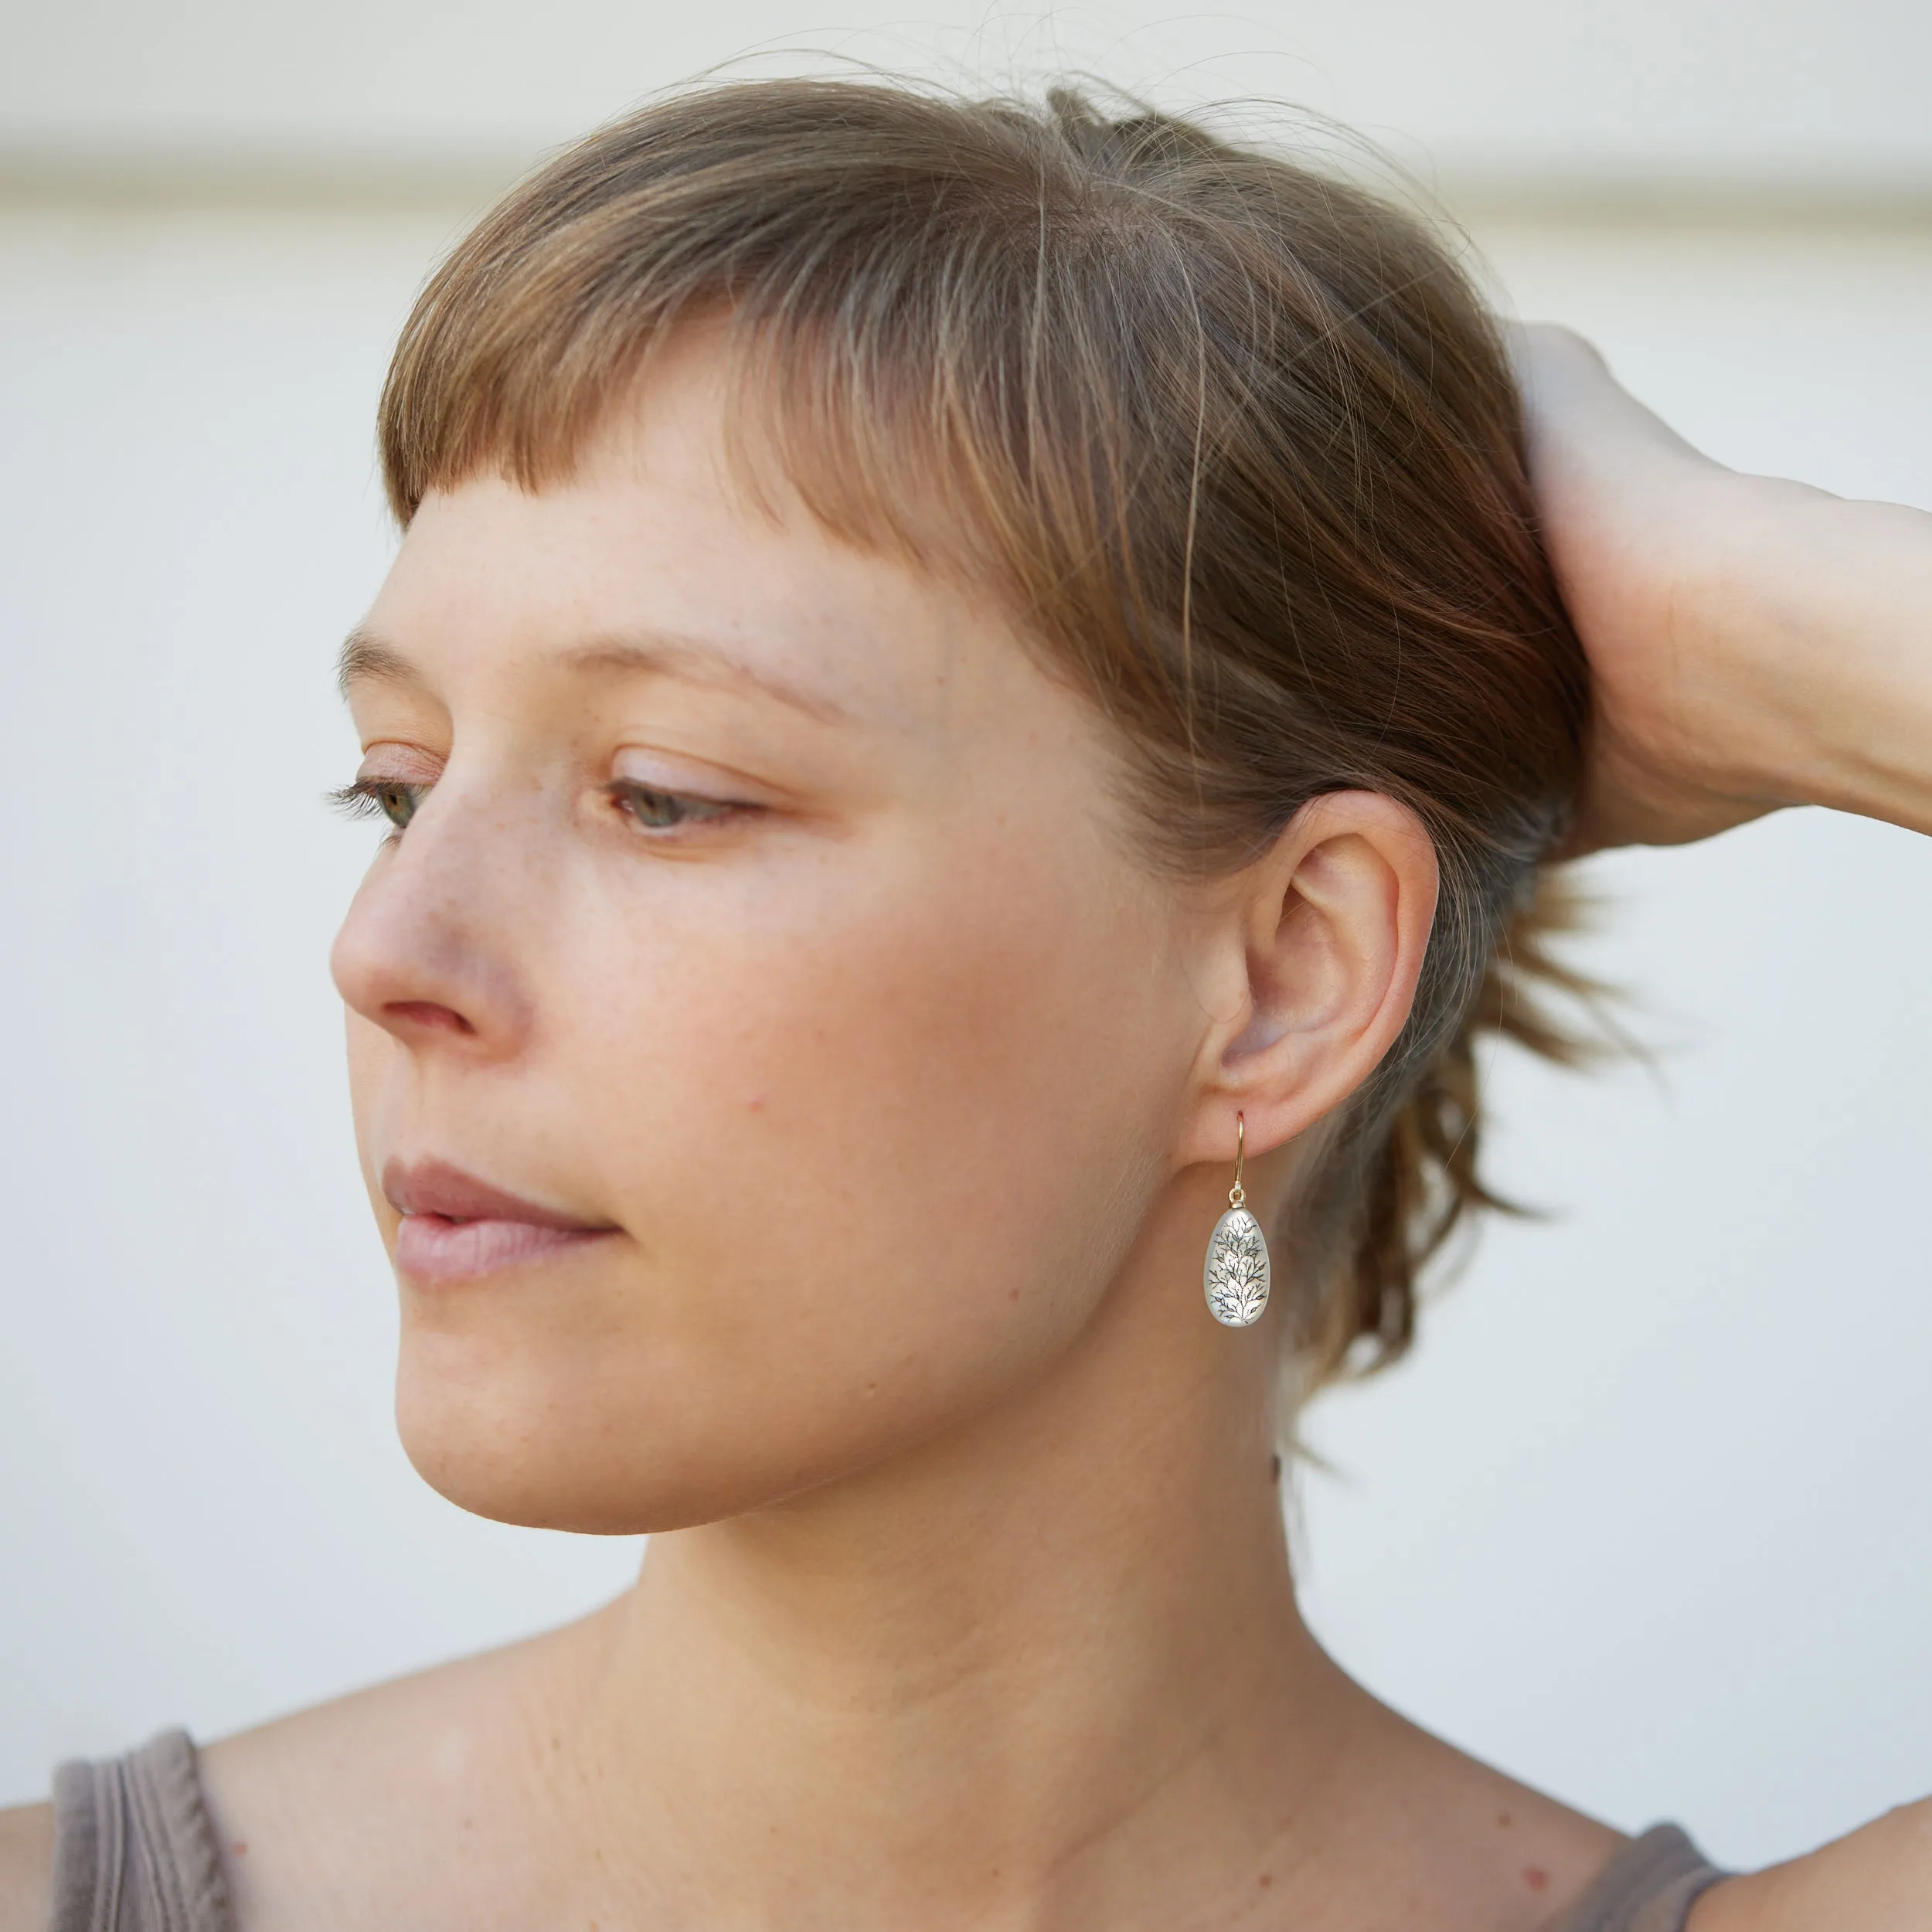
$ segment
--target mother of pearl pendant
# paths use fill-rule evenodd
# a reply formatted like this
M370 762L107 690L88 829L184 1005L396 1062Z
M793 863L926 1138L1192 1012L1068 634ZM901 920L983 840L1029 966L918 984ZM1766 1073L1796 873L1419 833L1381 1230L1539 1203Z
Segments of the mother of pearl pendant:
M1208 1247L1202 1275L1207 1308L1218 1321L1230 1327L1246 1328L1257 1321L1267 1304L1271 1281L1270 1263L1264 1235L1257 1219L1243 1206L1234 1206L1224 1213L1214 1228Z

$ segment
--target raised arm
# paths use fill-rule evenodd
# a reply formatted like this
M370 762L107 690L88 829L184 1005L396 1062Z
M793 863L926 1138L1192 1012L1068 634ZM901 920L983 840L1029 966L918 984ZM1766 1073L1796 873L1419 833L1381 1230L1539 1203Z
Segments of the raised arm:
M1801 484L1731 472L1692 448L1620 386L1591 345L1568 330L1536 324L1515 331L1513 345L1526 396L1530 463L1548 544L1592 668L1597 711L1595 753L1572 845L1579 852L1620 843L1678 843L1709 835L1785 804L1823 804L1932 832L1932 515L1898 505L1844 500Z

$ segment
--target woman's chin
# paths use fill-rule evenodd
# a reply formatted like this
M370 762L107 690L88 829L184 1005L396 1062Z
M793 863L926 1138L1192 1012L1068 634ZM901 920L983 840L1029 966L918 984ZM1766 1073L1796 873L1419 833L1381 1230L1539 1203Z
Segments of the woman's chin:
M703 1511L694 1515L691 1500L638 1481L634 1468L621 1483L601 1467L580 1433L542 1427L519 1427L506 1418L465 1411L457 1404L410 1400L399 1394L397 1422L402 1446L416 1472L439 1495L469 1513L510 1526L617 1536L644 1533L703 1519Z
M890 1381L876 1349L855 1348L801 1376L794 1352L736 1338L624 1335L617 1324L433 1320L406 1304L396 1387L396 1418L403 1448L417 1472L438 1493L468 1512L507 1524L621 1536L685 1528L762 1511L879 1468L1000 1403L1016 1382L1012 1351L995 1345L957 1348L948 1359L949 1376L906 1372Z
M439 1495L470 1513L503 1523L590 1535L634 1536L681 1529L747 1513L797 1493L801 1486L795 1460L781 1468L747 1464L746 1450L759 1440L753 1431L724 1434L639 1398L614 1405L553 1400L525 1386L493 1386L413 1369L406 1354L396 1389L396 1420L403 1448L418 1475Z

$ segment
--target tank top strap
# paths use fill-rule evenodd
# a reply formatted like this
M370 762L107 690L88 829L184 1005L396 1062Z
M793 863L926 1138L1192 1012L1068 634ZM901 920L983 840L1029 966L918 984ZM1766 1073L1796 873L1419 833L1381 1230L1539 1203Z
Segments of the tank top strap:
M185 1731L175 1729L121 1758L63 1764L55 1774L53 1798L55 1837L51 1932L234 1932L233 1913L213 1826L201 1789L195 1747Z
M1681 1828L1665 1824L1654 1826L1616 1852L1556 1932L1682 1932L1692 1906L1702 1893L1729 1875L1706 1860Z

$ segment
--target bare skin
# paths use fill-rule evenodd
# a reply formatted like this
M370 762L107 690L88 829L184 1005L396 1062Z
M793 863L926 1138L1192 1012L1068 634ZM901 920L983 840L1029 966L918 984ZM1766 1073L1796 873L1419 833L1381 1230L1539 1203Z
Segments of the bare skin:
M638 1586L580 1624L291 1717L203 1753L243 1932L354 1927L1139 1928L1550 1928L1617 1847L1617 1836L1410 1726L1336 1670L1299 1621L1281 1526L1270 1352L1206 1320L1188 1283L1227 1184L1238 1108L1263 1204L1290 1184L1297 1138L1366 1077L1406 1012L1434 900L1434 857L1406 812L1360 794L1325 802L1235 879L1185 893L1150 879L1108 797L1098 723L959 589L832 545L795 508L762 518L718 467L716 372L696 342L567 484L530 497L484 478L426 505L371 616L351 692L369 776L417 814L375 866L338 945L362 1146L379 1222L397 1243L389 1164L435 1155L604 1230L561 1257L451 1284L403 1270L399 1421L417 1468L464 1505L512 1520L655 1533ZM1560 332L1522 342L1549 536L1596 672L1605 723L1580 843L1692 838L1804 798L1930 828L1932 519L1730 476L1676 443ZM1694 1932L1890 1929L1932 1891L1932 1817L1915 1807L1814 1856L1707 1893ZM49 1834L44 1807L0 1818L0 1927L42 1923Z
M1513 346L1527 401L1532 467L1549 546L1591 665L1598 731L1575 848L1689 842L1792 804L1822 804L1932 833L1932 516L1904 506L1845 501L1797 483L1731 473L1695 451L1620 387L1589 343L1562 328L1536 325L1518 332ZM1819 1852L1716 1887L1692 1910L1692 1932L1882 1932L1924 1917L1932 1900L1932 1798L1903 1807Z
M1579 850L1631 843L1677 844L1709 835L1785 805L1818 804L1932 832L1932 515L1906 506L1846 501L1801 484L1730 472L1688 445L1616 383L1594 349L1570 331L1543 324L1518 331L1514 348L1529 406L1530 458L1547 542L1592 668L1597 740L1575 842Z

